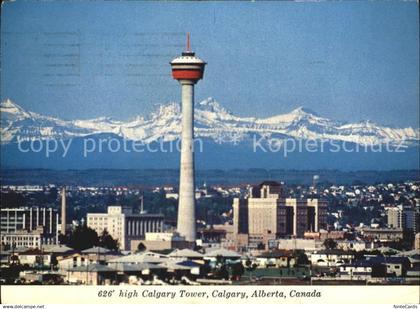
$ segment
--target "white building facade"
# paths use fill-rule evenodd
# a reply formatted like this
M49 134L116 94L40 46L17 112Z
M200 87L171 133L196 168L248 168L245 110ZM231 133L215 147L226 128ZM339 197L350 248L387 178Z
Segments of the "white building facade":
M120 245L120 249L125 250L130 250L130 244L131 240L135 240L144 239L146 233L153 232L163 232L163 215L159 214L134 214L131 208L120 206L109 206L106 213L87 213L87 226L95 230L100 236L105 229L113 238L118 240Z

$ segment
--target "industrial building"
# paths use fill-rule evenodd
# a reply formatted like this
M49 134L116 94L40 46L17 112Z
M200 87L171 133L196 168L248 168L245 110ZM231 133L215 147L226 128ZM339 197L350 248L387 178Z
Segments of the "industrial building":
M14 245L27 243L29 246L38 247L42 244L56 244L58 241L58 229L59 215L57 210L52 208L28 207L20 207L18 208L1 208L0 213L0 225L2 244Z
M7 245L12 246L15 248L21 247L34 248L42 248L42 243L43 229L41 226L39 229L32 231L22 230L18 230L13 232L5 233L1 233L1 245Z

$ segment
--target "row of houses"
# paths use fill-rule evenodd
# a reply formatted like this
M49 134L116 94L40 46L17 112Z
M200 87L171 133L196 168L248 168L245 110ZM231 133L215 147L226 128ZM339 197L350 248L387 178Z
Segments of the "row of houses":
M99 247L94 247L81 251L77 251L65 246L54 246L41 249L17 249L2 252L2 268L17 266L21 267L20 278L17 283L29 283L44 280L44 276L55 276L55 283L72 284L118 284L122 283L135 284L168 284L172 282L182 282L193 285L198 278L207 279L209 270L214 269L221 260L227 264L240 262L241 256L235 252L224 249L216 249L201 253L188 249L177 249L165 254L148 251L136 253L124 254Z
M304 253L298 250L272 250L253 256L247 254L241 255L233 251L221 248L209 248L200 252L188 249L165 250L165 252L155 252L149 251L123 254L100 247L94 247L79 252L65 246L57 245L55 246L46 246L42 249L24 249L18 248L11 251L3 251L1 258L2 266L18 265L25 266L26 271L21 272L22 280L26 282L39 281L41 276L56 276L58 281L65 284L114 284L118 283L137 284L170 284L170 282L183 282L187 284L196 284L199 280L213 279L210 274L222 264L242 264L244 269L252 268L264 270L278 269L272 273L284 273L291 274L290 270L305 266L308 270L307 275L316 277L318 273L326 272L338 279L353 280L367 280L386 277L415 279L420 277L420 256L417 250L402 252L389 248L383 248L383 255L369 255L361 256L355 252L336 249L312 251ZM302 261L302 253L307 259Z

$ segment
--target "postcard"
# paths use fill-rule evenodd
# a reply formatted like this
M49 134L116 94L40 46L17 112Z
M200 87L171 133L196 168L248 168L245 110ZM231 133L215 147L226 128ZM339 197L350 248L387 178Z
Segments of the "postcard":
M44 308L67 305L199 304L254 304L322 306L326 304L382 304L392 308L418 308L420 278L419 53L419 13L416 1L31 1L2 1L1 20L1 298L2 308Z

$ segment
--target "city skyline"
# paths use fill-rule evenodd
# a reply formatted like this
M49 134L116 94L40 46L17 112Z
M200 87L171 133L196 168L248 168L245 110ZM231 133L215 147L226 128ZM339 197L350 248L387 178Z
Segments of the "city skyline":
M61 186L50 182L44 185L1 185L1 191L8 208L1 208L2 247L7 258L1 262L11 269L31 269L31 272L21 271L19 277L7 272L0 278L12 285L38 283L44 285L115 285L123 283L130 286L155 285L210 285L214 284L247 285L323 285L327 282L333 285L393 285L397 282L407 288L418 285L418 249L420 245L419 220L419 181L412 181L342 185L335 183L324 183L308 185L289 185L271 180L260 183L233 186L213 185L198 188L195 192L198 204L197 229L197 241L193 245L175 230L176 206L180 196L174 187L66 186L71 214L66 220L70 223L66 235L59 233L59 210ZM27 201L25 208L17 206L18 200L9 198L16 194ZM43 208L33 207L42 200ZM229 204L221 203L222 199L229 199ZM119 198L109 204L113 196Z

